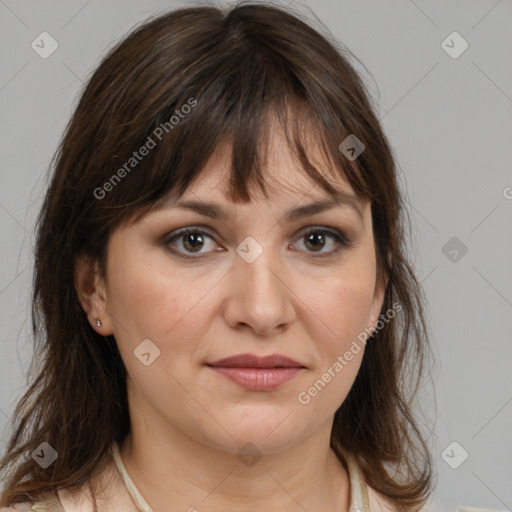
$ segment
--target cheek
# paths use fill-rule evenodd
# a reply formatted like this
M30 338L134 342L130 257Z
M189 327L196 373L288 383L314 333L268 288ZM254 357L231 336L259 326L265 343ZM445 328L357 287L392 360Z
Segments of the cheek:
M207 317L205 296L215 283L214 278L198 279L192 283L186 276L177 272L168 272L169 264L166 258L156 252L127 252L120 243L112 257L109 278L109 309L113 322L114 334L121 354L128 369L137 374L145 369L134 356L134 352L144 340L149 339L160 352L154 364L158 367L175 367L181 360L189 360L201 336L202 324L200 320ZM130 254L130 259L123 255Z
M323 305L318 316L322 321L318 321L316 335L318 360L310 379L297 396L297 400L312 417L322 417L333 414L345 400L359 371L365 347L364 339L360 336L368 327L374 284L367 274L361 275L355 274L349 279L347 278L332 282L317 299L317 303Z
M167 271L165 265L165 259L153 248L148 251L138 250L137 244L131 244L119 236L112 245L112 249L109 259L108 301L109 309L114 317L113 322L119 324L117 330L125 328L124 332L128 331L137 337L157 339L186 313L187 283Z
M332 303L330 309L331 320L333 327L333 331L338 334L338 339L347 342L349 339L356 338L358 334L368 327L374 290L374 282L365 284L363 280L348 284L342 284L334 294L336 298Z
M164 276L159 267L151 264L148 258L125 258L110 274L110 285L112 293L109 297L109 304L115 339L132 384L131 392L137 396L136 400L153 404L157 408L159 402L165 398L166 403L174 396L180 396L182 389L165 369L170 369L173 375L177 373L176 361L187 360L193 347L189 340L194 333L186 331L187 312L191 309L188 298L191 298L190 284L186 285L175 276ZM145 353L150 354L144 362Z
M375 285L375 261L370 250L353 259L339 275L324 284L319 292L310 297L313 311L317 317L314 339L317 343L318 364L309 383L310 387L304 390L303 400L299 399L299 403L314 402L313 409L323 409L334 412L345 399L359 371L371 322L370 317Z
M333 351L347 350L353 340L370 325L370 318L375 286L375 271L373 258L360 259L358 266L354 266L349 270L322 287L322 292L315 297L314 301L322 305L319 309L319 316L328 327L329 336L318 338L328 341L326 348L328 353L332 356Z

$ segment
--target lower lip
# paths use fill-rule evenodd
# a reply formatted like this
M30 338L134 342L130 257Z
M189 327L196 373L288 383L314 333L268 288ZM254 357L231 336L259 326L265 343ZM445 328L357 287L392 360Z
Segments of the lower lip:
M254 391L268 391L274 389L297 376L304 368L298 367L276 368L252 368L230 367L218 367L208 366L213 370L247 389Z

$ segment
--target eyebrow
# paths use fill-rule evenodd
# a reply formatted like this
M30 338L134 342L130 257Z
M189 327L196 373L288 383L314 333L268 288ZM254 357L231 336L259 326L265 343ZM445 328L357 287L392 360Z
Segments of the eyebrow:
M363 213L360 201L356 196L342 191L337 190L332 197L315 201L308 204L302 205L289 209L283 217L286 222L292 222L304 218L318 214L336 207L348 207L354 211L363 225ZM177 202L168 200L155 207L156 210L161 210L165 208L183 208L211 218L226 221L229 216L228 212L219 205L211 202L207 202L190 200L184 200Z

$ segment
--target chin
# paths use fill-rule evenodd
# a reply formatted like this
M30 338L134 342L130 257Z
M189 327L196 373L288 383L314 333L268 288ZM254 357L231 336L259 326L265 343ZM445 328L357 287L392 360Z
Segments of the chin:
M226 451L235 455L239 455L244 449L249 451L253 450L267 454L278 453L292 446L300 441L300 432L294 431L290 431L290 427L295 426L291 423L285 425L286 421L283 422L284 415L277 421L262 422L254 421L250 426L238 424L231 424L223 421L223 425L231 436L224 431L221 439L210 437L209 444L213 444L216 448Z

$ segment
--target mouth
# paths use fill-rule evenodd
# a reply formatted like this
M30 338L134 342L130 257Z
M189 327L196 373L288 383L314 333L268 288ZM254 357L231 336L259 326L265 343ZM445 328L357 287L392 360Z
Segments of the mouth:
M244 388L253 391L270 391L277 388L286 382L292 379L306 368L293 367L255 368L208 366L215 372L225 377Z
M251 354L241 354L205 364L218 374L228 379L246 389L253 391L269 391L275 389L294 378L307 368L298 362L286 356L277 354L262 357Z
M247 353L245 354L240 354L221 359L213 362L207 363L208 366L217 367L231 367L254 368L270 369L273 368L305 368L302 364L284 355L278 354L273 354L265 356L260 356L253 354Z

